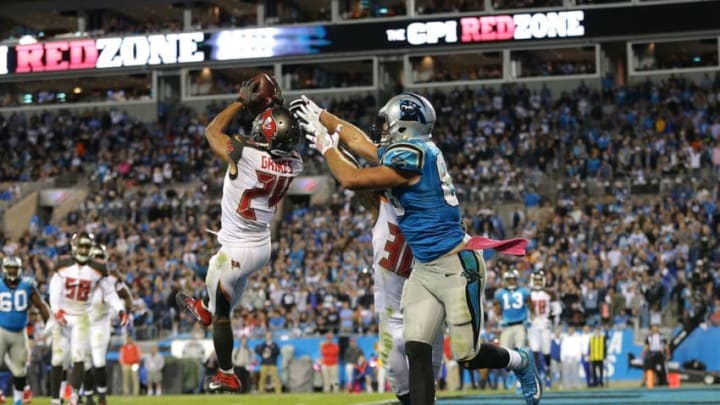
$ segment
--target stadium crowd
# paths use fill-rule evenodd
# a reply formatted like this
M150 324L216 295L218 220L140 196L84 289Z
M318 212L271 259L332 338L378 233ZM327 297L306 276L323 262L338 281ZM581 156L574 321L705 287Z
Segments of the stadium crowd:
M434 130L435 142L443 149L455 182L466 205L465 220L470 233L498 238L520 235L532 240L528 260L511 262L488 255L489 278L485 301L491 302L505 270L515 266L521 273L521 285L527 285L532 270L545 270L549 290L555 292L555 325L585 326L603 324L610 327L647 326L658 323L673 327L699 311L693 290L700 289L712 314L720 309L720 212L717 207L720 169L720 76L694 83L680 77L619 88L606 81L602 89L592 89L581 83L574 91L553 96L547 87L535 92L521 86L477 90L463 89L429 94L441 117ZM110 247L110 266L120 269L133 293L133 332L138 340L192 332L196 322L176 306L175 295L180 289L200 297L205 291L203 281L210 255L218 246L212 231L219 228L219 197L224 168L211 157L203 139L204 125L219 109L213 104L199 117L187 109L172 110L158 123L138 123L119 110L4 117L0 134L0 149L11 151L0 164L0 178L12 190L19 183L51 177L80 176L88 180L91 192L86 200L57 224L45 224L39 217L19 240L1 236L0 245L5 255L19 254L26 261L25 273L34 276L45 294L52 261L68 252L70 234L85 229ZM252 277L233 322L237 337L263 338L269 332L294 336L377 333L372 294L370 216L355 204L351 192L338 192L328 206L295 205L278 222L270 264ZM683 179L661 194L636 195L628 186L613 187L611 194L595 197L564 188L554 195L532 187L540 180L575 181L628 179L641 184L664 174ZM372 120L375 100L367 97L330 101L329 109L367 128ZM478 194L489 186L511 190L508 200L523 202L509 215L493 211ZM325 170L318 156L305 155L309 174ZM499 322L491 305L487 305L487 334L492 334ZM689 283L692 274L700 268L706 277L701 284ZM245 124L235 124L234 131L248 131ZM710 173L711 182L700 181Z

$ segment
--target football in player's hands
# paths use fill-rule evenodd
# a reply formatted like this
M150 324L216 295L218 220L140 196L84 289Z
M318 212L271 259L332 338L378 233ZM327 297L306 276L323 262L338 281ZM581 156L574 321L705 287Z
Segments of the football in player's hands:
M273 106L284 104L284 99L279 84L274 76L266 73L258 73L251 79L242 84L239 92L238 101L242 102L252 115L256 115Z

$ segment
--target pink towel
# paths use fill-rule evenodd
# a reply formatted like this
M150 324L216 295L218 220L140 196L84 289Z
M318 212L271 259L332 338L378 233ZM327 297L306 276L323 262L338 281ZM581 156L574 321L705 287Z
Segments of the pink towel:
M474 235L466 245L465 249L470 250L480 250L493 249L501 253L521 257L526 255L526 248L529 242L527 239L521 238L516 238L505 240L496 240Z

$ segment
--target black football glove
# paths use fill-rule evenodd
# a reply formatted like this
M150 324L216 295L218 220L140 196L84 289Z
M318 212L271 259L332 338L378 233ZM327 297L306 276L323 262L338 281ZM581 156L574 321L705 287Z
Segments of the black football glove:
M251 80L247 80L242 83L237 101L241 103L246 107L261 102L262 97L258 91L259 82L258 84L256 81Z

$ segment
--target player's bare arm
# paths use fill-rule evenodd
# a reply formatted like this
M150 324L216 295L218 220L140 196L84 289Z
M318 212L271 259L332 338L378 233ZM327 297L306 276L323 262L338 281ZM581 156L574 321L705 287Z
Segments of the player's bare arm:
M355 190L372 190L385 189L413 184L419 179L420 175L414 172L402 171L382 165L368 168L355 168L344 159L337 148L330 148L324 155L326 161L333 175L340 183L343 187Z
M50 313L49 306L41 297L36 288L33 289L31 296L31 300L33 305L38 309L42 318L45 323L50 319Z
M225 133L226 128L239 112L244 108L244 104L236 100L228 106L216 116L206 129L205 135L211 148L215 154L229 165L230 174L233 176L237 175L236 161L231 158L231 153L235 152L235 146L233 143L232 138Z
M320 122L325 125L329 132L338 132L340 142L347 146L349 150L371 163L378 164L377 147L370 139L366 133L354 125L346 121L339 118L325 109L320 115Z
M299 99L295 100L291 103L290 109L301 121L308 122L317 120L326 127L329 133L337 133L340 141L353 153L373 164L378 164L377 147L366 133L356 126L319 107L317 104L305 96L303 96Z

